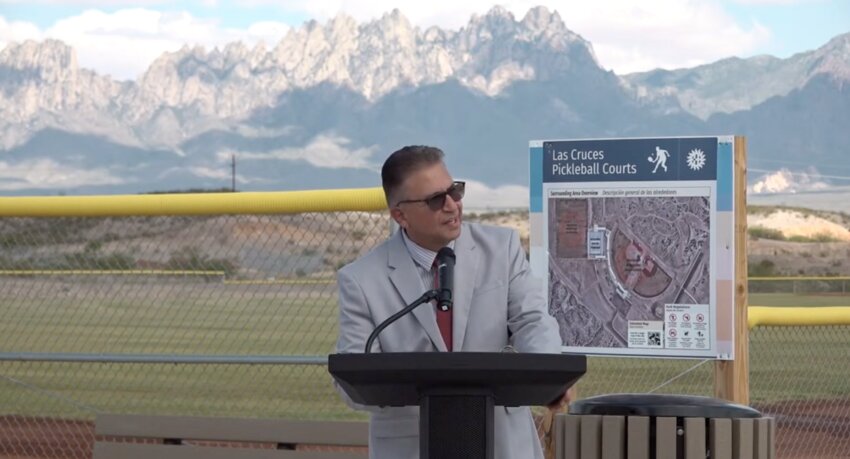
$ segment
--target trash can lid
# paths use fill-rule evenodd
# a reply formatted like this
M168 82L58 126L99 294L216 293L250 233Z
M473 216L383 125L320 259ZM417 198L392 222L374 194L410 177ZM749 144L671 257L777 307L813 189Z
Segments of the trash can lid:
M719 399L701 396L656 394L608 394L580 400L570 403L569 414L582 415L588 415L592 414L605 415L667 417L739 418L761 418L761 413L753 408Z

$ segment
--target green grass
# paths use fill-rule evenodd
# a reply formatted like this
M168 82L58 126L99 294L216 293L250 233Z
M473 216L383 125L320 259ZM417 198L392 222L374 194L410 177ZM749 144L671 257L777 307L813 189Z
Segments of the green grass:
M103 292L94 288L75 297L44 295L7 298L0 297L0 349L8 351L96 353L265 354L271 355L300 354L323 355L333 349L336 321L336 300L327 295L320 299L321 292L286 298L285 292L294 290L278 286L281 296L259 297L249 294L250 289L240 286L231 287L218 284L198 284L190 288L164 286L160 289L123 296L120 290Z
M2 279L5 288L0 289L0 348L4 352L97 353L233 355L326 355L333 350L336 337L336 301L332 294L336 286L229 286L211 283L118 286L76 285L60 282ZM296 365L200 365L21 362L1 362L0 373L0 413L91 418L97 411L249 416L283 416L295 418L349 418L355 415L341 405L324 366Z
M170 354L325 355L332 351L336 336L336 301L333 294L335 286L246 286L203 283L128 285L75 284L64 282L6 278L0 290L0 350L7 352L143 353ZM97 412L329 419L356 419L364 417L341 404L324 366L276 365L65 363L27 362L0 362L0 413L91 419ZM751 397L757 403L794 399L836 398L850 393L850 370L837 362L848 362L850 345L848 327L787 328L756 329L751 336ZM649 391L712 395L714 362L697 360L590 357L586 376L578 383L581 397L605 393ZM779 294L751 294L750 304L780 306L819 306L848 305L850 297Z

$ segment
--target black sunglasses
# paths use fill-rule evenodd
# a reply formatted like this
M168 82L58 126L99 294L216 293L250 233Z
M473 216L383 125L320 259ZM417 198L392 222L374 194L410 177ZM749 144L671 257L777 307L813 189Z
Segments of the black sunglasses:
M443 208L447 196L451 197L455 202L459 202L464 197L465 189L465 182L461 181L455 181L446 191L438 193L427 198L412 200L405 200L399 201L396 205L407 203L413 203L422 202L426 204L430 210L437 211Z

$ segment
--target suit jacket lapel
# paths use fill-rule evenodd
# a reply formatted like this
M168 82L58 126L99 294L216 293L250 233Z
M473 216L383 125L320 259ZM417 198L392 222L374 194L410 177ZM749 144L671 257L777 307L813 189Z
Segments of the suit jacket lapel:
M456 240L455 247L456 260L454 276L453 333L453 351L462 351L469 315L479 259L475 244L470 234L468 225L464 225L460 237Z
M414 302L424 293L422 289L422 282L416 267L405 245L400 230L389 240L388 257L389 277L394 286L407 304ZM436 320L436 315L433 305L423 304L414 309L412 313L417 319L437 349L444 352L447 350L440 333ZM399 310L406 305L399 305Z

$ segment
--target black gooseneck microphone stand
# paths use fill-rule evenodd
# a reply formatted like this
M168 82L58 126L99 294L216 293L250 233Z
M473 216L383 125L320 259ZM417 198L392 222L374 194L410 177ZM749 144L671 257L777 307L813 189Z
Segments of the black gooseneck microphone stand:
M375 340L382 330L403 316L407 314L420 305L435 300L440 292L435 289L433 289L425 292L422 296L412 303L385 320L375 328L368 338L365 347L364 353L370 354L374 340Z

